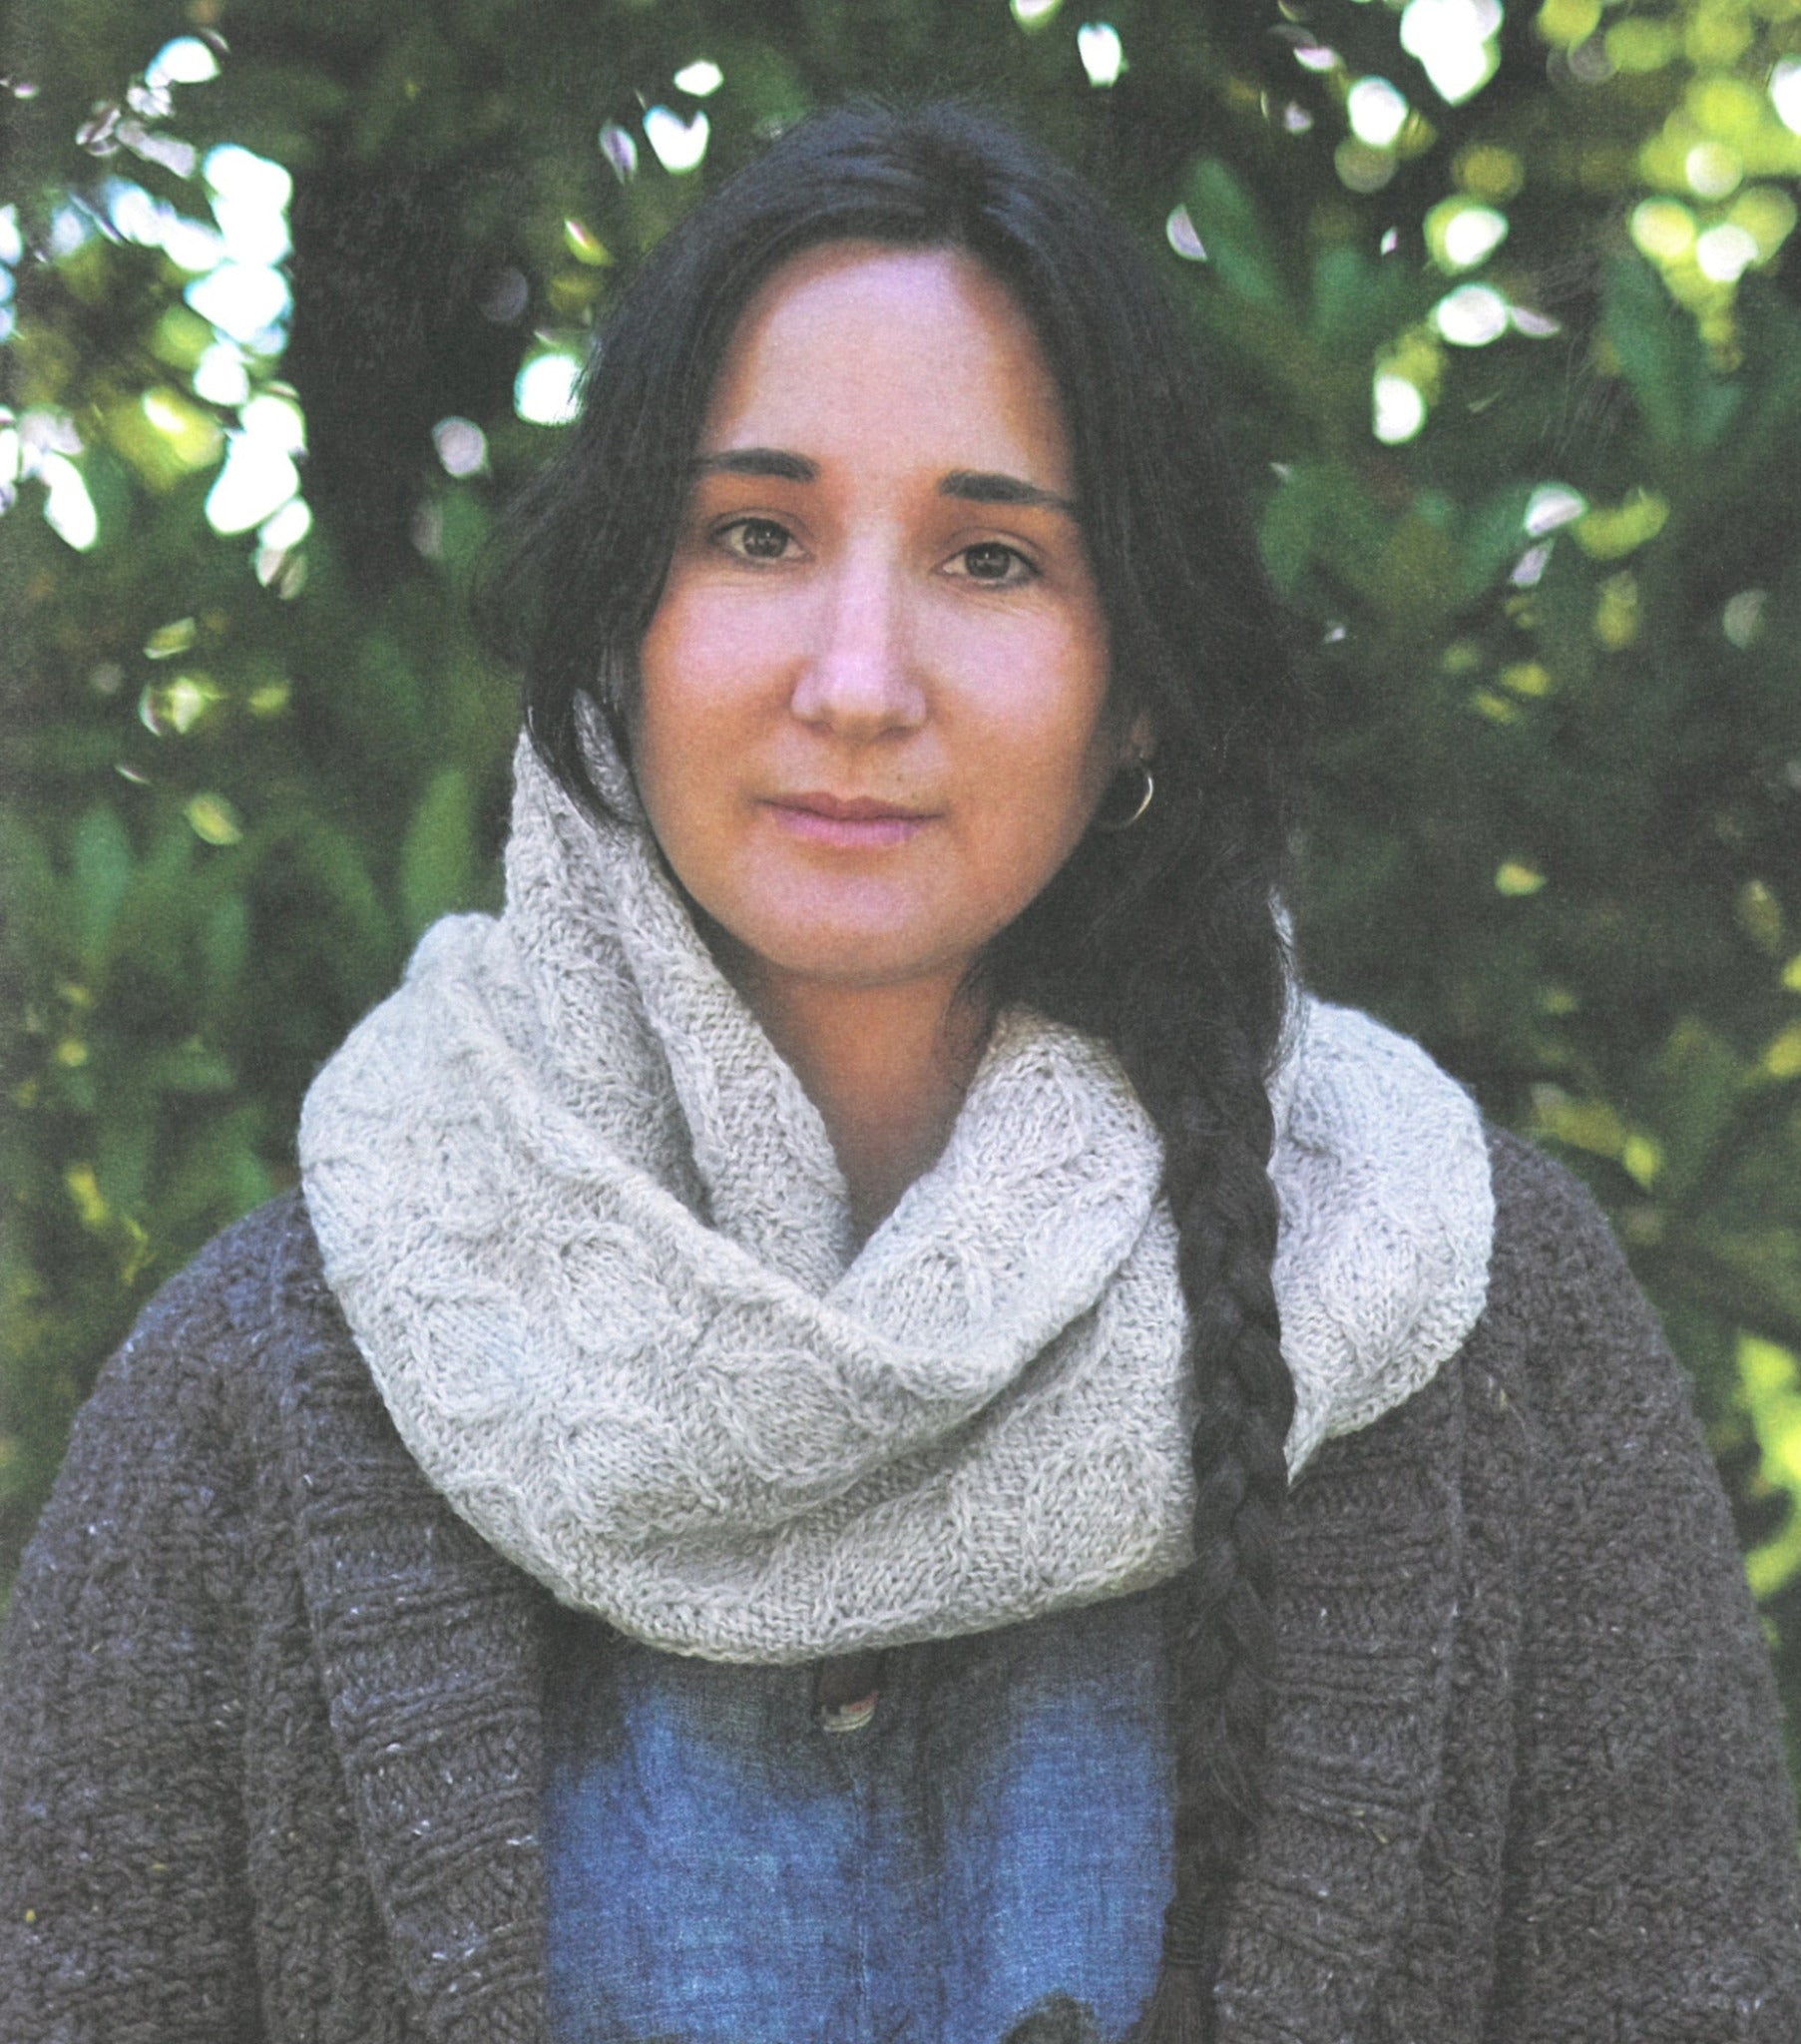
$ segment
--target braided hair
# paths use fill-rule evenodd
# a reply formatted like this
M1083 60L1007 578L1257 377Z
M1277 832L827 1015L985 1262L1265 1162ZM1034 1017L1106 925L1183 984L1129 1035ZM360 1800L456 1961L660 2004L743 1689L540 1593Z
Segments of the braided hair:
M1150 263L1081 179L999 121L955 106L906 110L861 102L802 122L719 191L659 247L607 325L590 366L583 414L514 514L508 550L489 581L484 613L525 675L527 725L539 753L571 793L599 805L579 742L579 700L592 695L626 750L638 647L656 609L683 509L689 465L721 362L749 298L783 261L826 241L857 240L965 251L1009 287L1033 324L1065 403L1086 541L1108 618L1113 715L1155 733L1155 800L1129 831L1092 830L1039 898L992 943L978 970L987 1000L1026 1003L1111 1045L1158 1130L1191 1336L1194 1561L1178 1583L1175 1874L1159 1979L1135 2044L1182 2044L1209 2036L1226 1901L1252 1829L1275 1675L1273 1597L1293 1388L1281 1354L1271 1272L1277 1236L1267 1081L1279 1054L1289 972L1278 911L1299 746L1298 688L1281 624L1216 435L1203 368Z

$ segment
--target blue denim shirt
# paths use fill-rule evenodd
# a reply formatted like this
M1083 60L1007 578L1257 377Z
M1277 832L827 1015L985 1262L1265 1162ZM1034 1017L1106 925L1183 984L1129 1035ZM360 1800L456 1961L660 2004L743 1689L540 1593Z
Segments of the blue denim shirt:
M627 1641L594 1620L566 1619L548 1680L551 1768L547 1812L552 2038L568 2044L997 2044L1033 2007L1059 1994L1088 2005L1103 2039L1127 2033L1153 1983L1170 1876L1171 1760L1161 1597L1151 1592L984 1635L899 1649L883 1656L875 1715L861 1730L828 1730L816 1710L813 1671L726 1666L665 1654Z

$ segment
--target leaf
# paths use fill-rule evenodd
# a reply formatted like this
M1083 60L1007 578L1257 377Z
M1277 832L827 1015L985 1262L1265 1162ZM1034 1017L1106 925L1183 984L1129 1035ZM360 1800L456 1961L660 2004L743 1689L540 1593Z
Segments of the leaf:
M1700 450L1715 444L1741 399L1738 387L1713 377L1695 322L1673 303L1657 275L1643 261L1622 259L1613 263L1608 271L1603 329L1651 432L1672 451Z
M472 892L474 862L474 804L469 774L460 766L448 766L434 775L415 811L402 848L400 864L400 888L404 917L409 934L415 937L438 918L467 904Z
M1532 495L1532 485L1518 481L1484 499L1470 514L1465 526L1461 552L1460 593L1466 602L1487 590L1520 555L1524 540L1524 516Z
M249 954L249 918L247 905L242 895L233 892L217 901L202 925L201 942L203 998L210 1008L229 1001L241 979Z
M1270 241L1251 199L1234 172L1218 159L1204 158L1195 165L1188 186L1187 207L1194 227L1207 251L1214 275L1229 290L1244 299L1269 308L1288 309L1288 295Z
M75 918L84 973L98 979L110 955L110 942L118 915L134 876L132 845L125 824L110 804L101 803L88 810L75 827L73 843L73 881L75 893Z
M1699 1017L1686 1016L1676 1024L1656 1056L1645 1103L1664 1146L1665 1168L1662 1190L1665 1199L1681 1203L1712 1161L1721 1142L1733 1125L1738 1108L1751 1082L1751 1069L1731 1044Z

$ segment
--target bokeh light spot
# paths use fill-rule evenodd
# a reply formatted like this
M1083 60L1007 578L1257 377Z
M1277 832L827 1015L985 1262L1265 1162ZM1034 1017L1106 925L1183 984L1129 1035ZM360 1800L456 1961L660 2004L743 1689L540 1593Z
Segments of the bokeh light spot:
M1724 605L1721 616L1722 629L1730 644L1741 651L1749 648L1760 634L1768 599L1768 592L1760 587L1739 592ZM1791 971L1801 966L1801 957L1791 963ZM1801 977L1796 980L1796 990L1801 990Z
M1501 0L1410 0L1402 16L1400 36L1402 47L1420 63L1438 94L1450 105L1461 105L1490 81L1499 66L1499 53L1495 40L1504 22Z
M1746 268L1759 259L1758 243L1745 229L1731 222L1724 222L1709 228L1697 240L1694 251L1696 264L1704 275L1716 282L1735 283Z
M583 264L590 267L609 267L614 259L611 252L585 221L573 216L565 219L563 239L566 249Z
M292 195L292 178L282 166L237 145L223 145L208 152L202 169L228 260L253 266L271 265L284 259L291 249L285 215Z
M1423 393L1410 379L1393 373L1382 373L1373 380L1373 432L1377 440L1388 445L1402 444L1418 435L1427 419L1427 405Z
M1510 308L1505 298L1491 286L1471 283L1459 287L1440 301L1433 311L1433 323L1444 339L1454 345L1473 348L1490 344L1506 332L1511 324Z
M209 522L218 533L227 536L249 531L299 492L299 477L289 451L270 435L240 430L229 435L225 461L206 500L205 511Z
M578 408L577 393L582 364L573 356L563 352L548 352L535 357L522 366L515 380L514 401L516 414L529 422L546 425L561 425L574 418Z
M247 433L283 452L292 454L303 452L306 445L304 417L297 403L292 398L273 391L263 391L244 404L239 415L242 426Z
M636 140L630 132L616 123L608 123L599 131L598 145L617 177L623 184L635 177L639 166L639 154Z
M1693 250L1697 234L1694 218L1685 205L1670 199L1659 198L1643 201L1633 212L1630 219L1630 233L1635 246L1648 257L1663 264L1683 260Z
M67 455L53 452L40 456L35 469L46 490L44 519L64 542L79 553L91 550L99 536L99 518L81 471Z
M1396 175L1398 161L1393 151L1377 148L1354 136L1348 136L1340 143L1334 155L1334 167L1341 182L1352 192L1370 194L1384 189Z
M1459 268L1475 266L1483 261L1505 241L1510 225L1504 216L1488 208L1474 207L1460 211L1447 226L1444 237L1446 253L1452 263Z
M1555 317L1530 307L1516 304L1510 308L1510 322L1516 331L1533 338L1545 338L1555 336L1563 331L1563 323Z
M1079 29L1077 39L1078 55L1091 85L1098 89L1109 88L1117 82L1125 68L1124 46L1118 30L1109 22L1086 23Z
M460 478L480 473L487 465L488 449L486 436L479 425L464 417L453 415L440 420L432 429L432 438L440 461L448 474Z
M257 536L261 545L283 553L302 543L311 531L312 514L304 499L296 496L260 525Z
M1567 48L1582 43L1595 32L1601 21L1602 0L1544 0L1537 19L1537 30L1545 40L1556 46Z
M1699 143L1688 151L1684 161L1684 176L1691 190L1704 199L1717 200L1725 198L1735 191L1742 180L1744 172L1743 160L1735 150L1716 140Z
M1659 535L1669 516L1669 504L1661 494L1639 486L1631 490L1617 507L1590 509L1576 525L1576 536L1584 551L1597 560L1618 560Z
M145 73L146 82L154 89L173 84L195 84L208 82L220 76L220 65L213 49L197 37L184 36L167 43L152 60Z
M1506 238L1511 228L1507 217L1491 207L1459 196L1441 202L1425 216L1424 231L1429 253L1442 268L1453 271L1475 267L1487 259Z
M1521 589L1535 589L1542 580L1553 553L1554 542L1543 541L1524 551L1509 577L1511 586Z
M1352 131L1358 139L1373 149L1386 150L1394 145L1406 123L1410 109L1407 100L1391 82L1380 76L1360 78L1347 95L1347 114Z
M1502 670L1499 678L1503 686L1518 695L1533 699L1543 699L1553 692L1554 680L1550 670L1540 661L1511 664Z
M685 121L669 107L658 105L649 109L645 116L645 133L663 169L674 175L685 175L697 169L706 154L711 124L704 112L698 110Z
M176 461L183 467L193 471L210 465L219 455L224 438L217 421L166 387L154 387L141 393L140 407L147 421L166 443Z
M91 240L97 231L93 215L83 206L69 204L59 208L52 218L47 239L48 253L52 260L59 260L71 255Z
M186 807L186 818L198 837L212 846L229 846L240 841L244 832L233 805L224 795L204 791L193 796Z
M1786 56L1775 65L1769 85L1769 96L1779 119L1793 134L1801 135L1801 56Z
M699 59L688 64L675 74L674 83L677 89L694 97L707 97L719 89L723 82L723 73L719 66L709 60Z
M1494 144L1473 144L1460 153L1454 165L1454 174L1463 190L1475 197L1500 206L1519 194L1525 183L1524 162L1515 152Z
M176 657L190 650L195 643L198 629L196 618L185 615L156 628L145 642L143 649L144 656L153 661L161 661Z
M1523 898L1539 893L1547 883L1545 874L1524 859L1512 858L1503 862L1497 869L1494 881L1497 891L1510 898Z
M1729 220L1749 234L1757 245L1760 259L1769 259L1779 252L1798 224L1796 203L1786 192L1766 186L1748 188L1734 200L1728 215Z
M1601 586L1597 600L1594 621L1594 635L1609 651L1620 651L1637 641L1641 627L1641 605L1639 588L1635 578L1629 571L1622 571L1606 579Z
M232 341L223 338L207 348L194 370L192 382L197 395L222 406L235 407L246 402L250 394L250 382L242 353Z
M1206 259L1206 251L1185 206L1177 206L1168 215L1165 226L1166 238L1172 250L1185 259L1199 261Z
M1523 520L1524 530L1533 538L1542 538L1576 521L1588 511L1588 503L1581 493L1561 482L1548 482L1537 487L1530 498Z
M187 285L185 299L226 337L257 351L274 351L278 344L278 327L290 309L291 295L285 277L276 268L227 261Z
M1643 17L1632 17L1615 23L1607 29L1605 39L1606 52L1616 70L1630 74L1647 74L1662 68L1675 57L1680 43L1679 28L1675 23Z
M156 737L186 736L222 698L222 691L209 675L183 673L168 681L150 684L142 693L139 704L139 717L144 726Z

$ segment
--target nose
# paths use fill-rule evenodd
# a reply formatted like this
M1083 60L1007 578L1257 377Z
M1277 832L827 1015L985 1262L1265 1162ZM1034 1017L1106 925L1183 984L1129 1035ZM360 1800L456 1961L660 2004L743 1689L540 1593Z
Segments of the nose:
M795 684L790 707L799 720L847 738L866 739L916 729L926 715L926 700L912 645L911 611L902 568L872 552L847 557L823 585L814 634Z

